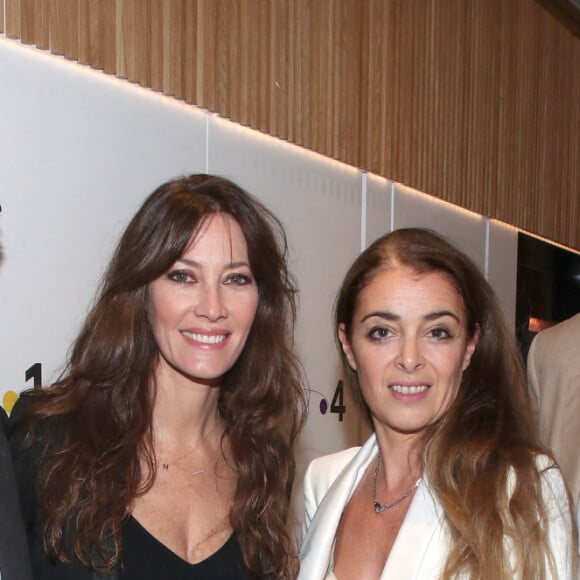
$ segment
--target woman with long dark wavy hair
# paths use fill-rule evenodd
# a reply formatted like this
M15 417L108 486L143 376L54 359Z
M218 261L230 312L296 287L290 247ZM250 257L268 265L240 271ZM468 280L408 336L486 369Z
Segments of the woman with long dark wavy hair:
M377 240L355 260L344 280L337 299L335 322L345 381L368 418L374 433L364 446L314 460L305 474L306 530L302 545L300 578L305 580L370 578L430 580L468 578L473 580L548 579L571 580L576 577L575 528L565 485L554 460L536 441L522 362L512 334L508 332L492 289L472 261L436 233L420 229L401 229Z
M299 365L291 349L295 311L295 289L287 269L285 236L280 223L264 206L232 182L215 176L193 175L163 184L149 196L125 230L102 282L101 290L75 343L64 375L49 388L25 393L20 400L12 446L35 578L52 579L116 578L145 580L151 578L293 578L298 565L287 526L290 483L294 473L293 444L304 417Z

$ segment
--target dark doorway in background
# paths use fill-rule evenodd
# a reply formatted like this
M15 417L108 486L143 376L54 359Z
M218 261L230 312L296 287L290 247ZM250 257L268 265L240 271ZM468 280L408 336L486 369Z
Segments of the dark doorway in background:
M525 362L530 344L536 333L543 329L571 317L580 312L580 254L549 243L543 240L520 232L518 238L518 262L516 308L516 334Z

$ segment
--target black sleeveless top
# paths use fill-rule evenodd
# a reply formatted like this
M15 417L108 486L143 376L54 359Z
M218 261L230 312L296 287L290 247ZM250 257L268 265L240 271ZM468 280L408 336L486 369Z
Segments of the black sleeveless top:
M240 546L235 533L231 535L224 545L206 559L196 564L192 564L182 559L153 536L133 517L129 517L123 527L123 542L121 572L121 579L126 580L245 580L247 571L244 564Z

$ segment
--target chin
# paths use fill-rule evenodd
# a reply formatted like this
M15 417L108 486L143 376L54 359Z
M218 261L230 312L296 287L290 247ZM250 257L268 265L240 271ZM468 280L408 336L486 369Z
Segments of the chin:
M378 423L383 425L401 434L406 435L418 435L422 433L432 425L435 421L412 421L384 423L380 421Z
M195 383L202 384L206 384L209 386L215 386L221 384L221 381L225 372L204 371L199 369L191 369L183 368L178 371L185 377Z

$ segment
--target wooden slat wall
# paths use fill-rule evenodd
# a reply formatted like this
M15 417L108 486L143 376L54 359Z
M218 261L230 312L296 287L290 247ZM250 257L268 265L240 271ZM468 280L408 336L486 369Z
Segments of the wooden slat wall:
M0 12L0 25L7 35L219 113L233 120L395 180L481 213L580 249L580 39L533 0L199 0L4 0L6 17Z

